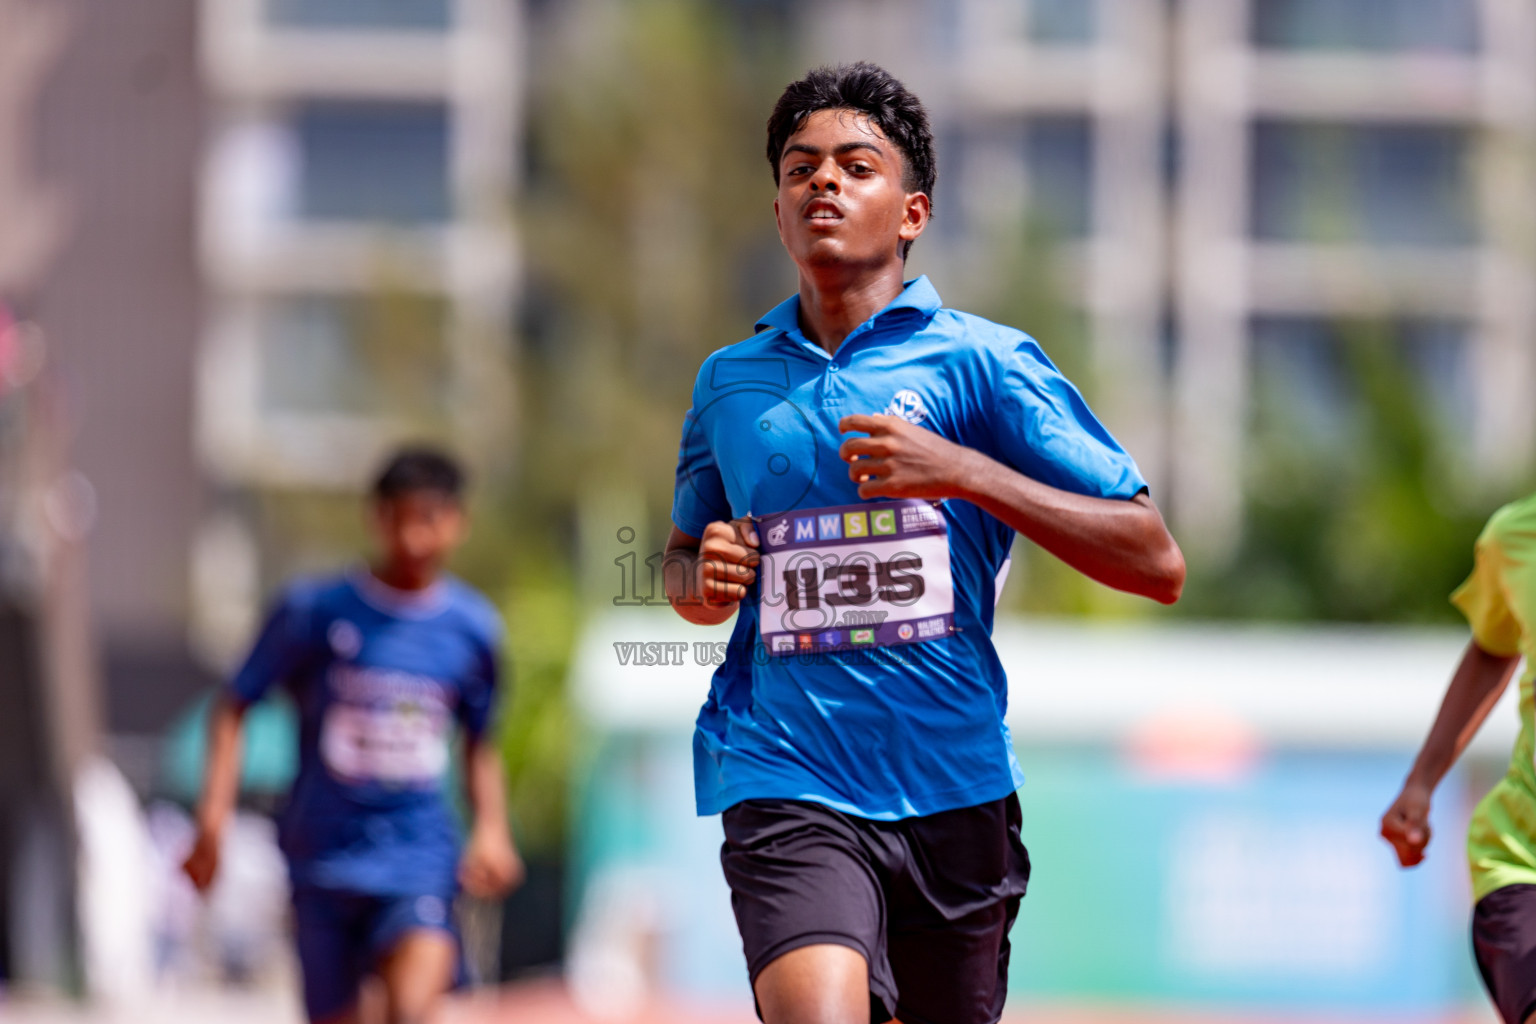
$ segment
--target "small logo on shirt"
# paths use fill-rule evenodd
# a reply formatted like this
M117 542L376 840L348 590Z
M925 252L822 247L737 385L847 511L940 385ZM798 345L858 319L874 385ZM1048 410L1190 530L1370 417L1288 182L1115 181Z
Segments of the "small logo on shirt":
M354 657L360 652L362 645L362 636L357 626L346 620L335 620L328 629L327 638L333 652L338 658L349 659Z
M922 424L928 414L920 395L908 388L897 391L886 408L884 413L898 417L914 425Z
M914 630L910 623L902 623L898 628L897 632L900 639L905 640L909 640L914 636Z

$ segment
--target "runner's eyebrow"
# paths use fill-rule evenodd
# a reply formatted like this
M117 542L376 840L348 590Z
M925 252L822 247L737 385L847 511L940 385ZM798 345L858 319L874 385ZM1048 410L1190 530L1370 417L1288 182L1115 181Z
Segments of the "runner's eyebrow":
M862 149L868 150L882 157L886 155L884 150L874 143L862 141L851 141L839 145L833 150L835 156L842 156L849 152ZM797 152L806 154L813 157L820 157L823 152L822 148L803 143L794 143L785 147L781 161L792 153Z

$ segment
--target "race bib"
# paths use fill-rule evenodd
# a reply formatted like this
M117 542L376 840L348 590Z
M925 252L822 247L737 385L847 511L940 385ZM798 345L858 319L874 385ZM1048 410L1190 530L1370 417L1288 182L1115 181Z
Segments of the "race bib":
M336 776L349 783L371 783L404 787L430 786L437 783L446 771L449 759L447 717L439 710L408 702L382 706L363 706L337 702L326 711L321 730L320 748L323 761Z
M793 511L766 517L756 522L762 552L758 575L761 643L772 656L842 649L861 649L927 641L952 632L954 606L947 524L940 509L927 499L906 499Z

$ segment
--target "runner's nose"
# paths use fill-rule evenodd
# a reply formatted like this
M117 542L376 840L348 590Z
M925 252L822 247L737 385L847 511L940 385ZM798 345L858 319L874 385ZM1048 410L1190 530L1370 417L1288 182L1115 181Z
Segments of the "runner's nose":
M825 165L816 169L810 184L813 191L825 190L835 192L839 190L834 171L829 167Z

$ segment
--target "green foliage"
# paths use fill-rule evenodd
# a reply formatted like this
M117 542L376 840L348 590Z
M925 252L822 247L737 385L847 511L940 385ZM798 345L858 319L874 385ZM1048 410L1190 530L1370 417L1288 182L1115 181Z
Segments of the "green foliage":
M1421 385L1403 358L1402 340L1385 322L1341 322L1336 333L1352 407L1344 435L1319 445L1295 409L1261 390L1257 397L1254 429L1247 449L1245 530L1239 549L1225 565L1192 565L1181 612L1191 617L1311 620L1453 622L1458 619L1445 598L1469 570L1473 540L1489 513L1510 495L1480 494L1456 468L1452 444L1438 424Z
M442 433L447 391L446 308L442 299L403 286L396 272L382 275L372 292L348 309L352 332L364 349L366 371L351 380L355 394L342 397L344 407L361 409L371 413L410 414L434 433Z
M1492 509L1522 490L1481 491L1456 457L1463 446L1435 411L1426 387L1405 358L1406 340L1384 319L1339 322L1335 330L1344 387L1341 433L1325 439L1286 396L1258 380L1253 421L1244 451L1244 525L1239 548L1222 561L1191 562L1184 599L1169 611L1098 585L1022 538L1017 543L1002 610L1030 614L1124 617L1170 614L1191 618L1443 622L1457 621L1445 597L1468 571L1472 542ZM1085 319L1066 299L1067 290L1057 278L1057 239L1039 223L1000 229L981 241L991 273L957 294L957 305L1028 331L1093 404L1095 391Z
M750 276L754 254L776 245L771 214L773 179L761 155L764 114L778 81L772 56L751 57L737 26L716 6L697 0L643 0L606 8L601 31L573 14L565 32L552 31L530 111L531 177L520 212L534 303L549 312L530 341L519 369L525 385L525 422L540 424L537 442L524 447L525 479L550 512L569 518L582 496L596 487L642 494L653 523L667 521L678 433L696 368L708 352L749 335L763 294L779 299L793 287L793 274L767 283Z
M1067 300L1067 287L1060 279L1059 237L1043 219L999 224L976 243L986 255L979 263L988 270L985 276L953 282L959 290L945 301L999 323L1016 327L1033 336L1056 366L1081 390L1092 405L1095 391L1086 317ZM1009 583L1004 592L1001 611L1026 614L1131 616L1148 612L1147 603L1100 585L1072 569L1022 537L1015 543Z
M514 472L490 502L462 563L489 568L484 584L506 610L516 681L502 736L518 838L526 848L557 854L563 847L578 731L565 686L582 615L577 522L593 493L629 492L641 496L641 522L668 522L676 447L696 368L708 352L749 335L765 294L775 302L793 287L793 276L767 281L749 277L754 255L777 245L771 217L772 178L760 154L766 106L779 85L771 35L745 43L740 25L703 0L638 0L604 9L600 28L572 9L570 24L550 26L535 70L529 129L531 175L517 211L528 268L532 327L517 360L518 405L522 431ZM640 537L640 545L660 546L663 536Z
M500 744L507 771L509 804L516 838L525 852L559 856L565 846L570 778L578 733L566 688L566 678L579 624L578 603L570 561L543 544L531 543L503 493L498 507L479 510L477 530L459 559L465 577L485 576L479 582L503 610L508 630L504 652L508 696L501 717Z
M796 73L773 31L750 32L726 7L701 0L629 0L605 5L548 5L531 78L528 181L516 211L527 272L528 329L514 358L519 435L492 459L473 511L474 533L454 568L505 610L512 684L501 733L518 841L531 852L557 854L564 848L571 781L581 737L565 686L583 612L576 524L594 493L633 493L642 505L635 523L667 524L679 430L696 368L708 352L747 336L757 315L794 289L794 272L773 234L772 178L762 154L764 117L779 88ZM1437 621L1453 618L1444 596L1465 573L1475 532L1496 500L1466 492L1391 331L1381 324L1354 324L1339 338L1354 399L1349 435L1322 446L1296 424L1297 412L1261 393L1245 467L1245 527L1240 548L1225 564L1193 565L1179 614L1195 617ZM968 241L966 264L982 271L940 280L949 303L1028 331L1092 402L1095 392L1085 319L1060 280L1056 240L1041 222L996 224L993 235ZM424 435L446 433L445 418L420 393L438 381L422 341L442 335L440 307L386 280L373 300L356 311L370 360L369 400L418 410ZM356 495L266 493L251 498L265 550L282 553L273 577L334 565L337 554L364 551L364 511ZM1118 616L1159 614L1157 607L1097 585L1021 540L1004 611ZM1330 230L1348 203L1321 193L1307 211ZM915 248L912 274L944 250L934 238ZM659 534L635 541L643 549L661 545ZM1325 145L1318 165L1335 159Z
M505 604L509 626L508 654L514 683L500 738L509 778L509 798L515 830L524 849L556 856L565 850L570 779L578 731L565 687L570 655L576 639L578 617L574 590L567 575L547 570L512 582Z
M528 273L529 330L514 360L518 438L500 453L465 452L480 469L470 539L452 568L503 608L512 696L503 711L501 736L515 828L525 850L556 855L563 850L577 727L565 686L581 616L576 523L594 492L638 494L637 524L668 522L676 445L695 370L708 352L749 335L756 316L794 288L793 271L777 254L771 173L762 155L765 112L785 80L773 24L751 24L704 0L636 0L620 4L551 6L533 67L528 180L516 210ZM415 435L449 441L444 410L421 396L444 388L430 357L442 340L441 306L408 290L383 262L375 292L349 311L362 366L351 405L410 418ZM366 506L356 493L264 491L250 497L264 550L274 554L269 583L301 571L322 571L367 552ZM639 546L660 546L662 536L639 537Z

